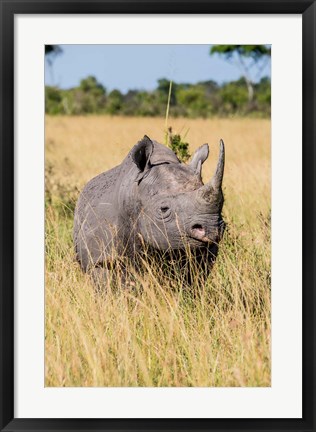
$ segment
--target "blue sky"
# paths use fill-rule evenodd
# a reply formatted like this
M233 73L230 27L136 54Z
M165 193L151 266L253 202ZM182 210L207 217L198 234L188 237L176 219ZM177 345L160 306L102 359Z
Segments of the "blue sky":
M237 79L242 75L238 67L218 57L209 55L210 45L61 45L63 52L54 59L51 66L45 61L45 84L54 85L64 89L77 86L81 80L89 75L95 76L109 91L116 89L125 92L130 89L154 90L159 78L167 78L179 83L193 83L210 79L220 83ZM270 62L262 71L260 76L270 76ZM254 68L253 79L258 80Z

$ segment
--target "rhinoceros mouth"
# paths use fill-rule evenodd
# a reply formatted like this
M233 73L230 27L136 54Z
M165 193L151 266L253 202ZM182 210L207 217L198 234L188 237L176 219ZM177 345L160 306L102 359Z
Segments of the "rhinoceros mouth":
M206 231L202 225L198 224L193 225L191 229L189 230L188 237L196 241L200 244L202 243L205 244L218 244L219 242L222 238L225 227L225 223L222 221L219 226L218 231L217 229L217 234L213 235L207 235Z
M199 238L189 235L188 237L191 239L196 241L198 245L205 244L205 245L207 244L211 244L216 243L215 241L205 236L201 238Z
M212 241L206 234L206 232L204 228L199 224L194 224L190 230L189 237L199 241L199 242L208 243L212 242Z

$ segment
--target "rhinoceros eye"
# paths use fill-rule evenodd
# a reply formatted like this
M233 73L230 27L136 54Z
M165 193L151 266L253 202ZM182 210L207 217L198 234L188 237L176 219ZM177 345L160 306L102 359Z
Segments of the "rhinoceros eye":
M167 204L163 203L161 203L157 210L156 217L161 220L169 220L172 216L171 208Z
M164 206L160 208L160 211L163 213L165 213L169 210L171 209L167 206Z

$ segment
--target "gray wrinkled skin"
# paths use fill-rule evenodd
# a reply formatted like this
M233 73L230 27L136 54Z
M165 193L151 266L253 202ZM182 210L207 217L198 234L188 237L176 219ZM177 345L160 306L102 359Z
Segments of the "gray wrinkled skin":
M136 263L138 254L146 248L147 252L169 254L186 259L186 252L189 247L196 259L206 261L206 277L217 256L218 244L222 237L225 225L221 215L223 204L222 183L224 167L224 142L220 142L220 153L216 171L211 181L204 186L201 177L201 168L209 153L208 145L204 144L194 154L189 164L181 163L173 152L165 146L144 136L132 149L120 165L93 178L84 188L80 196L75 210L74 225L74 242L77 259L84 271L104 277L118 257L125 256Z

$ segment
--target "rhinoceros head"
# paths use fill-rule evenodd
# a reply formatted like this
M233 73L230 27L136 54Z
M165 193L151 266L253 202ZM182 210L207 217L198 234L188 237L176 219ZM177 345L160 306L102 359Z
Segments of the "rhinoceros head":
M189 164L181 163L173 152L168 148L154 141L145 136L131 151L131 156L138 169L135 181L136 199L139 211L136 223L138 233L147 244L161 250L174 249L181 249L185 244L193 248L206 247L211 244L218 244L223 235L225 224L221 215L223 204L222 184L224 169L225 150L223 140L220 141L220 151L216 170L212 179L204 185L201 176L201 168L209 153L208 144L204 144L196 150Z

